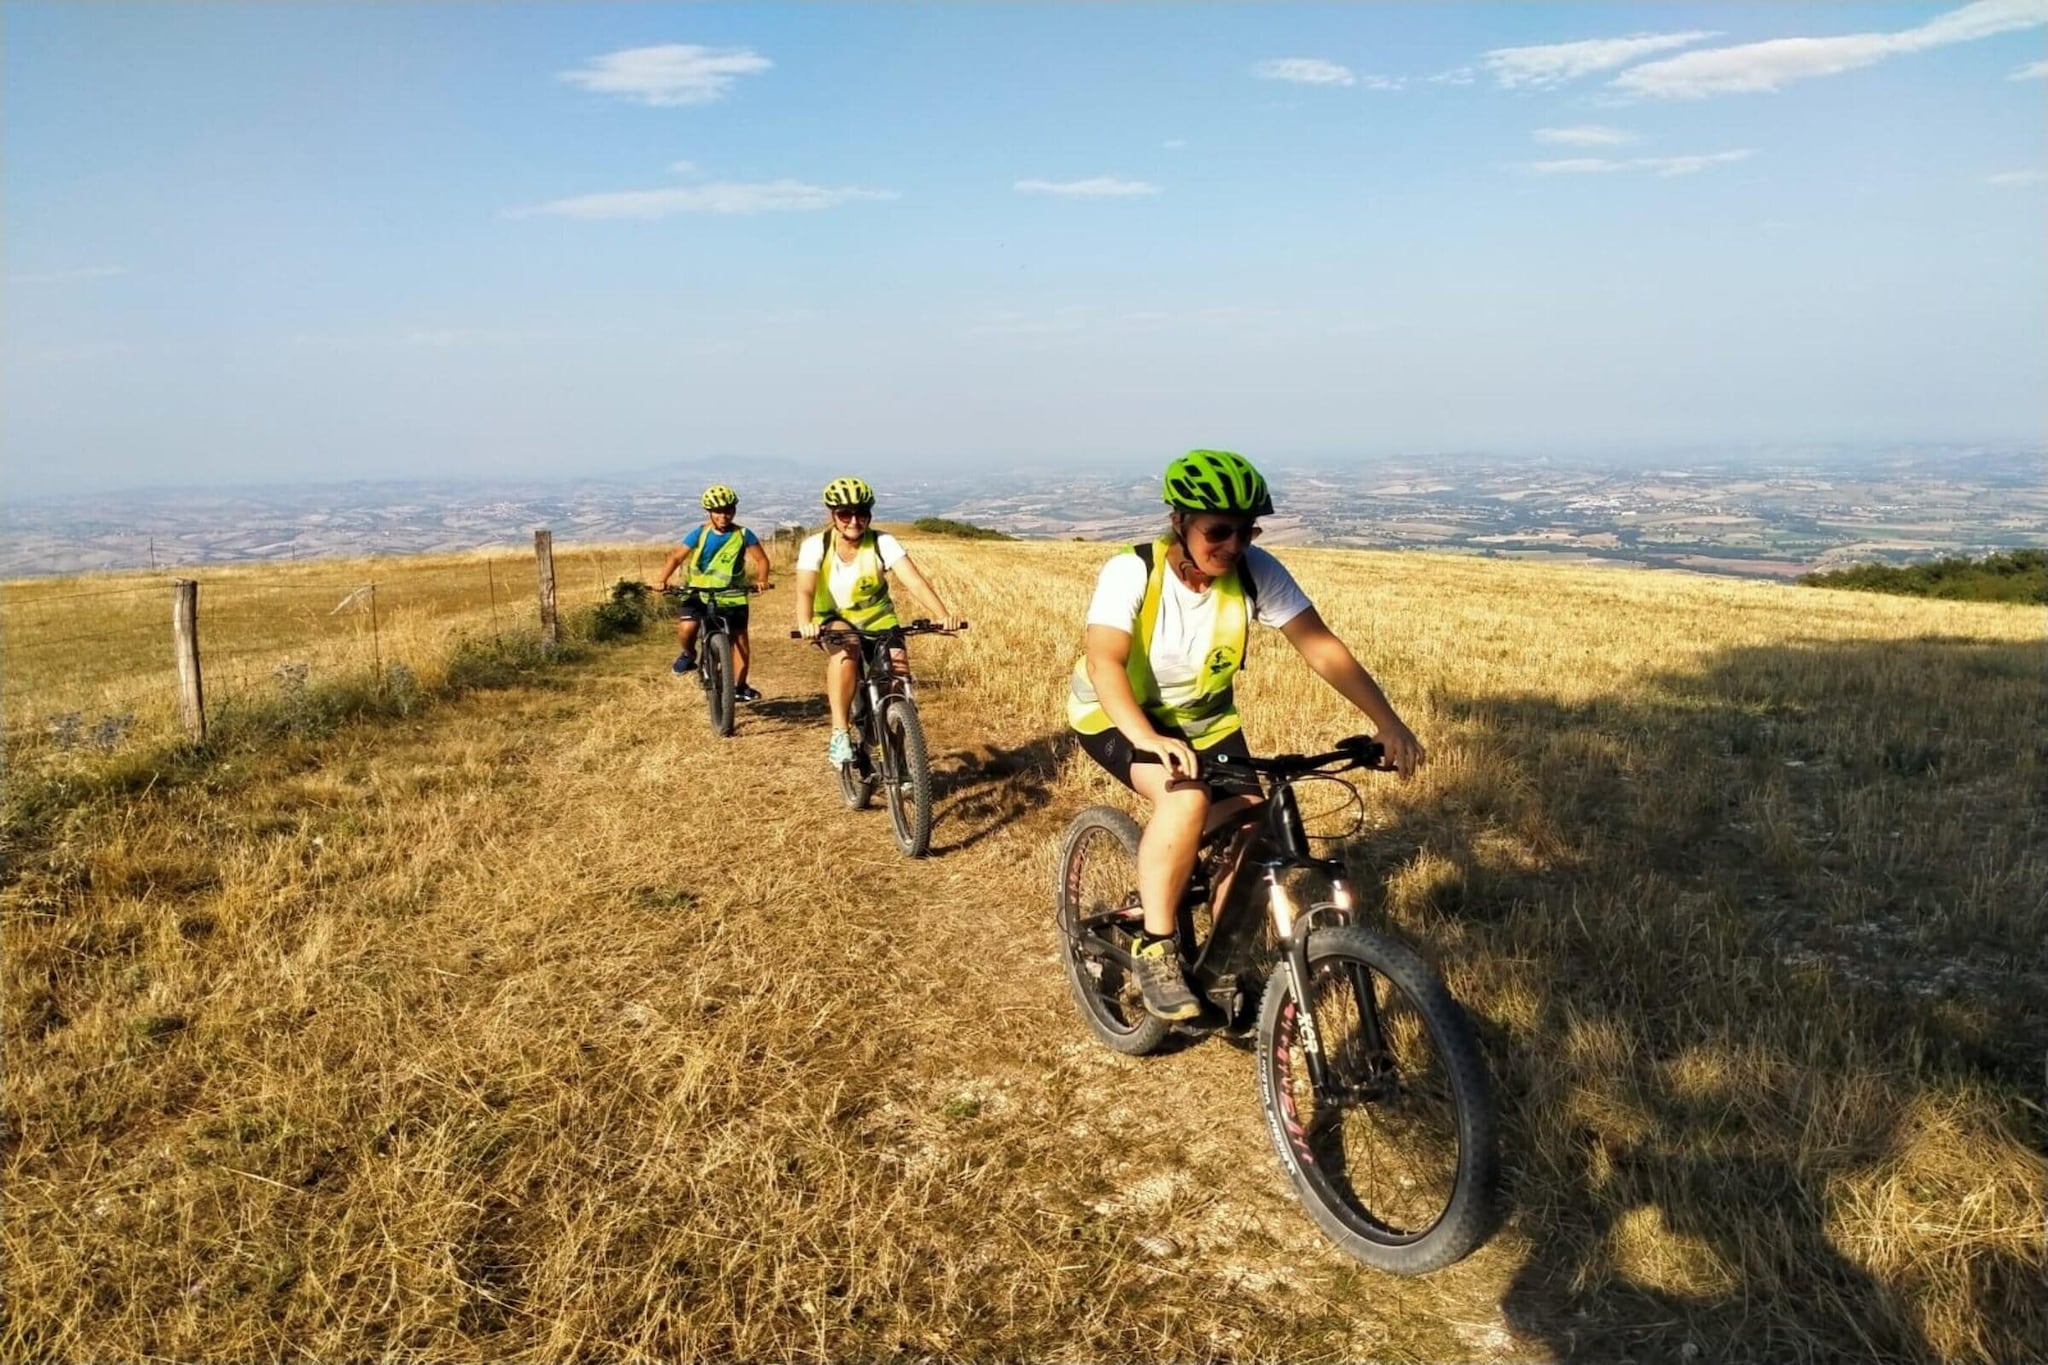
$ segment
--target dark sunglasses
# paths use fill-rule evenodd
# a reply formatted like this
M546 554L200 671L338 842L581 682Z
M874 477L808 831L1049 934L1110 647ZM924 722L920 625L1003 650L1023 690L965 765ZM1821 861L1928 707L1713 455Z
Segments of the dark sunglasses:
M1204 541L1210 544L1220 544L1234 538L1240 538L1247 542L1257 539L1262 533L1262 528L1254 524L1246 523L1223 522L1206 524L1197 528Z
M838 520L872 520L872 510L864 508L839 508L832 510L832 516Z

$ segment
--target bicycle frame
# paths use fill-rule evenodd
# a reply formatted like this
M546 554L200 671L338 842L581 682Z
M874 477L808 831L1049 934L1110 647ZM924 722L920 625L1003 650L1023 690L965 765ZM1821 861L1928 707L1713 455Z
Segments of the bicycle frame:
M1295 781L1342 757L1353 766L1377 766L1377 745L1370 750L1337 751L1321 761L1296 755L1233 763L1223 754L1203 760L1203 778L1232 795L1257 795L1261 798L1207 833L1202 848L1210 854L1206 868L1199 853L1196 875L1206 874L1208 886L1194 895L1194 878L1176 921L1176 933L1191 987L1229 1019L1232 1011L1224 1002L1238 994L1240 973L1256 966L1256 943L1266 922L1273 926L1294 999L1306 1001L1310 974L1306 944L1319 914L1348 915L1357 903L1343 862L1317 857L1311 851L1293 788ZM1329 881L1332 894L1328 905L1297 906L1281 875L1295 869L1317 872ZM1372 1056L1385 1056L1386 1044L1376 999L1367 981L1357 981L1362 1033ZM1311 1011L1300 1016L1301 1039L1313 1083L1321 1090L1330 1082ZM1094 947L1130 971L1137 962L1125 949L1094 935ZM1213 913L1208 938L1196 944L1191 911L1207 903ZM1082 924L1091 930L1117 914L1113 910ZM1229 887L1220 904L1214 902L1215 887L1226 880ZM1241 875L1253 867L1261 873L1255 880Z
M682 601L695 601L704 608L705 614L699 619L700 639L712 633L720 633L736 638L736 633L726 612L730 610L716 601L717 594L725 590L682 585L667 588L666 594Z

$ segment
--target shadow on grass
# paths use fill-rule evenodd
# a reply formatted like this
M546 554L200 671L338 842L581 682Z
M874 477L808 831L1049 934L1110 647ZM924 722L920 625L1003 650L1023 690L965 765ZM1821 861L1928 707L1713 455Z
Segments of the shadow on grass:
M985 746L941 756L932 763L935 828L947 841L933 843L933 856L967 849L1046 806L1054 778L1069 747L1068 731L1050 732L1013 747Z
M1390 872L1386 910L1403 934L1437 957L1473 1010L1498 1074L1512 1219L1533 1248L1502 1302L1512 1326L1570 1360L2011 1360L2048 1358L2048 1311L2040 1230L2041 1068L2048 1023L2040 764L2028 760L2041 732L2041 650L2028 645L1926 640L1732 649L1697 673L1656 677L1626 695L1572 706L1544 697L1439 698L1439 754L1461 753L1459 776L1346 848L1356 867Z

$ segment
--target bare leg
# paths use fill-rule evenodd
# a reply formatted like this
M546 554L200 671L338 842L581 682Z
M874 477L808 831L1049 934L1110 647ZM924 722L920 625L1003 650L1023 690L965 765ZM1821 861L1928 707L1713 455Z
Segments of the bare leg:
M856 646L848 643L835 643L827 646L826 689L833 729L845 730L850 728L850 709L857 679Z
M1207 788L1194 786L1168 791L1168 772L1163 765L1141 764L1133 767L1131 776L1134 787L1153 804L1153 813L1142 834L1138 858L1138 888L1147 932L1159 937L1174 933L1180 898L1194 865L1210 802Z
M750 656L750 631L740 631L733 637L735 669L735 685L740 686L745 685L748 675Z
M680 618L677 622L677 635L679 650L683 652L690 652L693 648L699 629L699 622L692 618Z

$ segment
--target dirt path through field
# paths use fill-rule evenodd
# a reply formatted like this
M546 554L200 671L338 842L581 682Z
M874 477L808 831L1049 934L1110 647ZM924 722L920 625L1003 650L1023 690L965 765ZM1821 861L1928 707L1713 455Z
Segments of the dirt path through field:
M729 741L711 736L694 683L672 678L662 639L646 639L502 690L471 692L409 720L356 724L226 759L212 777L143 791L60 830L5 889L12 963L6 1242L10 1298L0 1355L129 1358L927 1358L1527 1359L1497 1309L1520 1252L1511 1240L1420 1283L1367 1273L1330 1249L1288 1196L1261 1128L1250 1056L1217 1040L1137 1063L1096 1046L1070 1008L1055 952L1047 889L1053 840L1078 804L1044 733L1002 730L973 685L926 680L920 696L941 790L933 858L911 863L894 851L883 810L845 811L826 763L817 654L785 639L764 639L755 680L767 696Z
M672 679L638 647L590 678L592 688L626 682L629 696L645 696L647 760L680 775L730 761L761 787L746 847L802 865L834 868L847 927L885 944L896 980L876 979L863 1006L885 1017L913 1009L915 1097L903 1103L944 1119L923 1140L1004 1151L1014 1179L1044 1205L1090 1222L1118 1251L1134 1342L1161 1328L1143 1321L1157 1286L1172 1284L1172 1298L1239 1302L1259 1317L1301 1324L1300 1347L1373 1358L1523 1358L1496 1306L1515 1259L1505 1245L1425 1282L1405 1282L1359 1269L1326 1245L1290 1197L1261 1126L1251 1056L1217 1039L1144 1061L1121 1058L1091 1041L1070 1004L1054 944L1048 886L1054 842L1079 805L1054 793L1054 753L1045 733L993 731L969 688L920 683L920 699L940 791L931 858L913 863L894 852L882 804L860 813L843 810L823 755L825 724L816 653L795 641L768 640L755 672L767 702L744 712L734 740L716 740L697 714L695 686ZM1256 1335L1233 1337L1226 1328L1210 1344L1224 1353ZM936 639L917 643L924 658L950 647ZM972 1352L971 1329L950 1344Z

